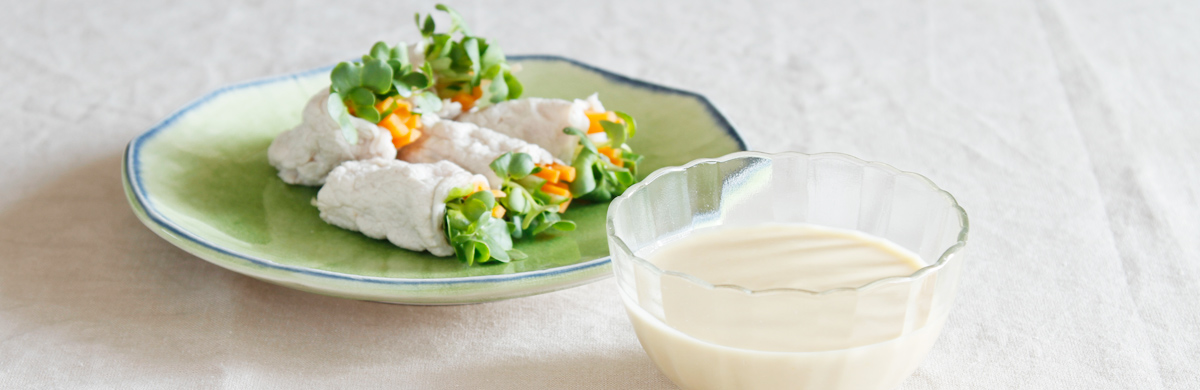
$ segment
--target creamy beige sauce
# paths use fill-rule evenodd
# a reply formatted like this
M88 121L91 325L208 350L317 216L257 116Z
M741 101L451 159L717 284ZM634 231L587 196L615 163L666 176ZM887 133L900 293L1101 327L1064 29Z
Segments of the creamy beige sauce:
M888 241L861 233L806 225L775 224L733 229L722 229L690 235L678 241L670 243L652 253L648 259L661 269L684 272L716 285L733 284L753 290L789 288L819 291L844 287L854 288L887 277L909 275L924 266L916 255Z
M813 298L794 292L753 296L729 289L707 289L678 277L666 275L661 278L661 313L656 316L624 297L640 342L662 371L677 384L686 389L891 389L909 375L931 347L945 318L912 321L922 313L913 313L914 298L905 284L874 286L870 296L851 293ZM766 225L742 228L725 228L691 234L641 255L662 269L683 272L717 285L732 284L755 290L787 288L821 291L843 287L854 288L888 277L910 275L925 265L918 256L886 240L851 231L806 225Z

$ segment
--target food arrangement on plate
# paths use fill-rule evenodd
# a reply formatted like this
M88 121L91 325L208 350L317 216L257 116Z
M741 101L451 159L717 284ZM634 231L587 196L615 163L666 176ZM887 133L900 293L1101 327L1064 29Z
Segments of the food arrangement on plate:
M610 251L605 233L609 200L656 169L745 150L744 142L720 111L701 95L632 78L571 59L552 55L504 55L497 44L468 32L458 16L448 8L421 19L416 45L363 42L367 56L335 66L269 77L218 88L183 107L129 142L121 176L133 211L157 236L206 261L258 279L301 290L347 298L413 304L456 304L491 301L542 293L584 284L611 275ZM464 261L445 258L458 253Z
M583 99L523 98L518 67L510 66L499 46L471 33L455 10L438 5L451 19L450 29L439 34L432 15L415 18L423 39L413 44L377 42L361 60L340 63L330 71L330 86L317 92L304 107L301 124L275 137L268 150L269 163L277 169L279 178L289 184L321 187L313 203L325 222L414 251L426 251L437 256L454 256L468 265L524 259L527 255L513 248L513 240L526 240L550 232L575 230L575 223L562 217L574 202L608 202L636 182L640 157L625 142L636 135L636 120L626 113L606 110L595 92Z

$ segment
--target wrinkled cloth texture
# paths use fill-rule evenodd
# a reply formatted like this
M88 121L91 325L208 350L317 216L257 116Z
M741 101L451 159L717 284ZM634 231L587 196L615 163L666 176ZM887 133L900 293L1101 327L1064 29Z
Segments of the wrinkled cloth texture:
M568 4L544 0L462 1L452 3L475 31L513 53L563 55L629 76L705 94L729 117L752 148L765 151L842 152L924 174L956 196L972 218L969 251L956 306L931 354L900 389L1200 389L1200 109L1200 2L1083 0L658 2L625 0ZM641 350L610 279L569 290L487 304L440 307L389 305L326 297L268 284L213 266L165 242L142 225L131 212L120 183L121 152L128 141L190 101L223 85L323 66L361 55L377 40L416 40L411 13L432 11L434 4L405 1L160 2L4 1L0 8L0 263L0 388L160 388L673 389Z

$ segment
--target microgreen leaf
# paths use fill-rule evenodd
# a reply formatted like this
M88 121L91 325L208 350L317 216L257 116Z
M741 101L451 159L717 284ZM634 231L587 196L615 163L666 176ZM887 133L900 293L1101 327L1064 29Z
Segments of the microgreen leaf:
M496 175L501 178L504 179L508 177L508 168L513 159L513 152L506 152L495 159L488 165Z
M382 119L380 114L375 107L371 106L364 106L356 108L356 115L364 120L374 123L381 121Z
M457 187L459 188L454 188L449 191L444 203L449 203L454 200L462 198L468 196L473 192L472 188L468 187Z
M332 91L339 93L346 93L351 89L358 86L361 81L361 76L362 70L360 65L346 62L341 62L331 71Z
M396 46L392 47L390 51L390 56L391 60L398 61L402 66L406 66L410 64L408 56L408 45L404 42L399 42Z
M468 266L473 264L475 261L475 247L474 242L467 242L456 245L455 251L456 255L460 261L466 263Z
M375 95L366 89L361 87L355 87L346 92L346 97L356 106L372 106L375 102Z
M423 89L428 88L431 84L430 80L425 74L418 72L410 72L404 75L400 78L405 84L411 87L419 89Z
M463 39L461 45L467 56L470 62L470 69L478 77L481 73L481 63L480 59L479 42L474 38L468 37ZM478 85L478 82L473 82L472 85Z
M630 171L630 173L636 177L638 173L638 167L644 159L644 156L630 152L625 152L622 157L624 161L624 167Z
M363 56L362 86L378 94L385 94L392 87L393 72L392 68L383 60L369 56Z
M490 212L495 200L490 190L471 193L471 187L459 187L451 190L446 199L446 213L444 221L444 229L448 240L452 245L459 260L469 265L494 261L505 262L521 257L522 253L512 254L512 239L508 224L501 219L492 217Z
M613 111L624 123L627 129L626 139L633 138L636 133L636 121L633 117L626 113L619 111Z
M467 198L468 202L475 200L481 201L486 209L487 211L491 211L495 204L495 198L493 193L489 191L477 191Z
M354 145L358 144L358 132L351 120L342 98L337 92L331 92L326 103L327 107L327 111L330 115L338 124L342 131L344 137L349 144Z
M490 208L486 207L483 201L476 199L469 199L464 202L463 214L471 221L477 221L486 214L490 212Z
M441 111L442 107L442 101L433 91L426 91L416 95L414 101L418 112L422 114L432 114Z
M391 49L384 41L379 41L373 45L369 52L369 55L377 59L387 60L391 58Z
M450 227L457 229L464 230L468 228L471 223L471 221L466 218L461 211L455 210L447 210L447 217L448 215L447 221Z
M505 180L518 180L524 178L534 172L537 167L531 155L524 153L520 153L506 152L495 159L490 163L490 167L497 176Z
M428 47L426 55L427 59L436 58L442 58L448 56L452 48L451 43L452 38L451 35L445 34L435 34L432 36L433 44Z
M607 136L609 141L609 146L613 148L618 148L625 143L627 132L626 126L613 122L601 119L600 124Z
M527 176L534 172L537 167L534 162L531 155L524 153L516 153L508 167L508 175L514 179L519 179Z
M522 95L523 87L511 73L502 50L497 46L491 44L484 38L473 36L467 27L461 14L446 6L439 4L436 9L447 13L451 20L451 26L448 32L440 33L428 29L430 22L416 23L426 39L425 63L431 65L432 74L426 73L439 96L449 98L462 93L470 93L472 89L489 82L491 86L484 91L485 99L476 100L476 107L482 107L488 104L514 99Z
M446 12L451 17L451 26L450 33L460 31L465 35L471 35L461 15L454 10L443 4L437 4L436 9Z
M502 262L506 262L510 260L507 252L512 249L512 240L507 225L503 220L489 216L487 221L483 223L478 231L482 236L482 241L489 246L492 257L497 260Z
M585 147L576 157L572 165L576 170L577 174L575 180L570 183L569 187L572 194L586 194L592 192L597 186L595 177L593 173L592 167L600 156L598 153Z
M564 133L577 136L580 140L580 144L584 149L589 151L595 154L599 155L598 149L591 141L584 132L580 130L573 127L568 127L563 130ZM578 157L576 160L578 161Z
M431 14L426 16L425 22L423 27L420 27L421 34L425 37L431 36L435 30L436 26ZM419 21L419 14L416 15ZM417 26L421 26L419 22Z
M511 215L511 219L508 224L511 237L514 239L520 239L524 237L524 231L521 226L522 226L523 216L519 214Z
M485 69L481 75L479 76L481 79L488 80L492 79L501 74L504 70L502 63L488 67L484 68Z
M523 214L529 211L531 197L528 192L521 185L510 184L503 186L507 196L503 198L500 198L500 202L505 208L514 213L519 214Z
M482 69L486 69L506 63L506 57L499 46L489 46L483 53L480 66Z
M508 100L509 92L506 81L502 74L497 74L492 80L488 88L490 95L489 101L493 103L497 103Z
M393 86L398 95L404 98L408 98L412 96L412 86L407 84L403 81L399 80L393 80Z
M508 88L508 94L507 99L511 100L519 98L523 93L523 86L520 82L511 72L506 70L504 73L504 79Z

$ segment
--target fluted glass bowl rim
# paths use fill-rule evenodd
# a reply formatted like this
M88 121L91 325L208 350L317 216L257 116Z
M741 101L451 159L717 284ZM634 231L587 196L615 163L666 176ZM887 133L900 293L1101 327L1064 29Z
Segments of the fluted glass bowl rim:
M871 290L886 285L912 282L920 279L946 266L949 262L957 260L961 251L968 241L969 221L966 211L958 203L955 197L921 174L901 170L883 162L867 161L845 153L831 152L814 153L788 152L771 153L750 151L730 153L721 157L696 159L681 166L665 167L653 172L640 182L632 186L610 203L606 219L606 231L608 238L622 253L625 259L631 259L635 264L650 270L657 276L667 275L678 277L710 290L721 289L735 291L751 295L789 293L819 296L843 293L855 293ZM841 287L820 291L792 288L751 289L735 284L714 284L684 272L663 270L644 258L636 255L616 233L614 220L621 215L619 211L625 201L647 188L653 186L656 180L671 173L684 172L691 168L704 164L721 164L748 158L756 158L774 161L778 159L795 158L823 159L828 158L849 162L862 167L872 167L881 169L895 176L907 176L915 179L945 197L953 211L957 213L961 225L956 242L945 249L939 257L937 261L906 276L894 276L875 280L858 287ZM618 256L612 256L614 262L627 261Z

